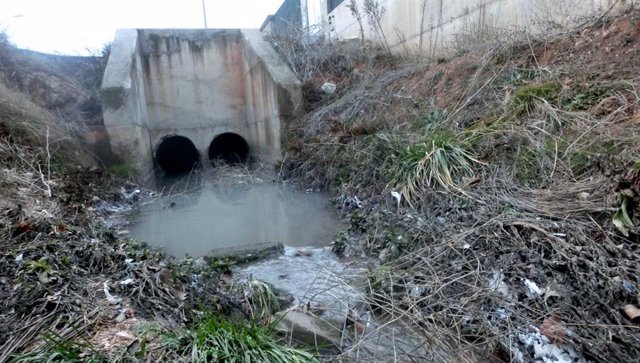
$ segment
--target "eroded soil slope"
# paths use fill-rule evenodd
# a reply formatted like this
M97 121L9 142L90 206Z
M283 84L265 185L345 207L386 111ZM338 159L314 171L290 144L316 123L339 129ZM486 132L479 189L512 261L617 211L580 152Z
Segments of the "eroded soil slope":
M435 347L460 353L461 358L479 361L530 361L543 358L549 348L569 360L636 362L640 356L640 330L633 312L639 306L640 144L640 14L636 11L620 17L596 20L580 29L551 38L488 45L482 52L459 49L460 57L419 63L394 60L384 56L368 57L350 47L330 54L332 62L318 63L305 88L309 112L291 125L291 131L301 138L290 140L284 169L290 177L334 191L336 204L351 221L351 227L336 243L336 251L347 254L378 256L380 265L369 277L371 304L388 316L403 318L430 338ZM324 94L317 89L325 81L337 83L337 94Z

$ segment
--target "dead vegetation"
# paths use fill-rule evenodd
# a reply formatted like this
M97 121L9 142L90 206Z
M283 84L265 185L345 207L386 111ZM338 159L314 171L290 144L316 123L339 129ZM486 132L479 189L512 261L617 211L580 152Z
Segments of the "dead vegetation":
M347 235L336 242L336 250L343 253L378 255L381 265L369 277L370 302L382 315L408 323L433 342L434 352L443 349L476 361L530 361L542 358L540 348L551 341L567 359L573 354L589 361L632 362L640 358L640 330L625 306L638 307L638 236L640 191L639 96L640 13L632 12L622 17L595 20L579 30L545 40L528 38L431 64L390 63L386 70L352 62L339 97L326 96L291 128L303 140L290 143L284 168L288 175L318 187L331 187L338 205L352 223ZM324 78L330 78L330 68L321 70Z
M77 130L46 106L46 99L64 98L74 102L87 95L77 88L79 94L67 94L67 89L51 88L43 99L7 79L25 69L9 70L14 64L7 59L16 59L15 49L2 43L0 54L0 239L0 361L119 361L166 356L171 360L182 359L170 345L153 342L135 330L146 324L160 325L164 332L185 328L191 322L200 318L205 308L208 312L234 312L242 315L241 300L217 290L219 274L217 265L191 259L175 261L141 243L120 236L103 221L112 214L131 209L138 192L99 167L97 162L78 139ZM48 75L73 84L73 80L62 74Z
M7 122L12 130L0 134L0 170L2 174L0 181L0 240L4 242L0 258L0 361L131 361L146 359L180 361L193 354L191 342L198 338L198 359L205 362L217 349L209 340L221 334L229 346L240 344L236 337L262 339L250 354L298 355L313 362L309 353L280 346L267 327L241 328L247 319L259 319L252 309L261 309L261 293L236 292L219 290L220 272L232 262L188 258L177 261L144 244L124 237L105 225L104 219L115 213L123 213L132 208L139 193L132 184L121 187L123 181L112 177L102 168L71 165L66 152L73 146L72 137L61 138L56 149L47 133L42 141L39 134L22 128L19 122ZM196 330L206 328L199 323L206 314L222 316L215 324L233 324L233 332L212 331L198 335ZM256 180L259 170L245 178Z

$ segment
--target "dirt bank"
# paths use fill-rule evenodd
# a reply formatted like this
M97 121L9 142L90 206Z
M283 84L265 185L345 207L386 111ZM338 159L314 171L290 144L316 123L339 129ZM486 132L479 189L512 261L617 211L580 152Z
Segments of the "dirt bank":
M640 189L640 99L637 92L640 82L640 13L633 11L621 17L594 20L580 29L541 40L526 36L523 40L489 44L480 51L459 48L459 57L418 62L363 55L360 48L342 44L346 49L324 51L333 61L313 64L318 68L307 80L307 114L292 124L290 130L300 138L289 141L284 168L289 177L333 191L336 204L352 224L348 232L335 244L337 253L378 257L381 266L369 275L371 304L382 314L407 321L431 339L434 351L442 349L472 361L535 361L549 354L571 361L637 361L640 356L640 328L628 312L638 307L638 237ZM337 84L337 92L329 95L318 90L325 80Z

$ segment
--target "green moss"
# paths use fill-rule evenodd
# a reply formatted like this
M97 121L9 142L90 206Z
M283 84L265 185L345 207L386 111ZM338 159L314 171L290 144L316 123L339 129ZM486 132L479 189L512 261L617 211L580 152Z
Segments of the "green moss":
M133 166L126 164L117 164L108 167L108 171L112 174L113 174L120 178L128 178L137 175L137 170Z
M564 107L571 111L584 111L597 104L601 99L607 95L609 91L605 88L599 85L593 85L585 90L581 92L575 94L570 98L566 101Z
M561 83L553 81L555 82L549 82L542 84L535 84L523 86L519 88L513 93L512 104L514 108L519 108L525 110L530 109L536 99L544 99L553 104L557 99L562 89Z

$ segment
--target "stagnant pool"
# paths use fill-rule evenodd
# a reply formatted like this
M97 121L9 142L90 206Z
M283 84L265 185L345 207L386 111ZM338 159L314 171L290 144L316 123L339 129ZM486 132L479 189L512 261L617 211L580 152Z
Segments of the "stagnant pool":
M331 208L327 195L320 193L310 193L296 190L283 185L265 184L256 184L220 185L204 183L201 187L182 193L173 192L171 196L159 198L142 205L133 216L132 224L128 226L132 237L164 248L167 253L176 257L205 255L215 249L246 245L264 242L279 242L289 246L325 246L334 240L341 226L335 211Z

